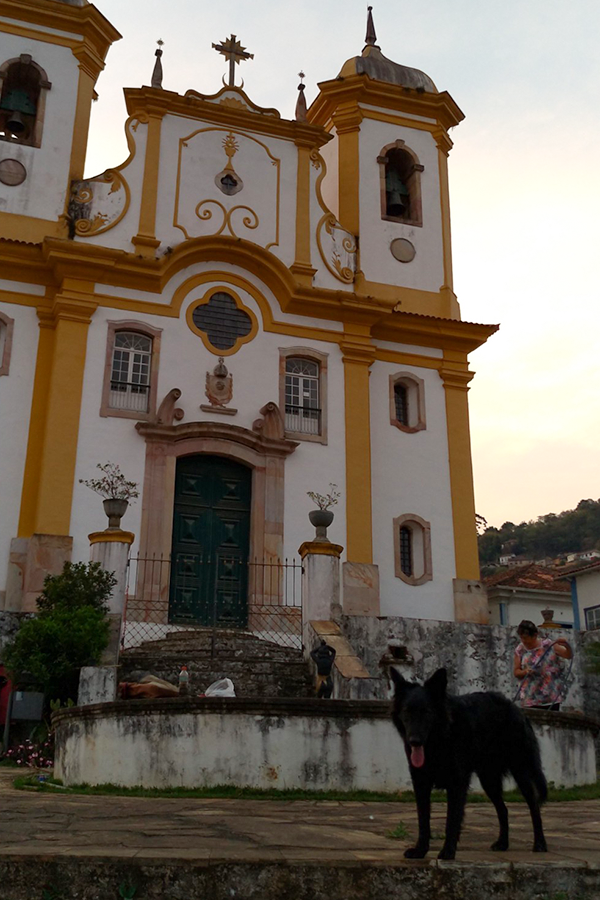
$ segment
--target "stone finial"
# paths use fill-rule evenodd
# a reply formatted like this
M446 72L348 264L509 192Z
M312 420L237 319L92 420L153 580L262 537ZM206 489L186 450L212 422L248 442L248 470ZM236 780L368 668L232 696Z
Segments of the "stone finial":
M307 122L307 105L304 92L305 86L303 82L305 75L302 71L299 74L301 81L298 87L299 94L298 97L295 112L295 120L301 122Z
M159 406L156 417L156 423L160 425L166 425L170 426L174 424L174 420L179 420L183 418L184 414L183 409L176 407L176 403L181 396L181 390L176 388L169 391Z
M164 42L160 38L157 42L158 48L155 52L156 59L151 81L151 87L154 88L162 89L163 71L161 59L163 53L162 48Z
M255 420L252 427L253 431L260 434L266 438L283 440L285 436L285 432L283 418L278 406L275 402L269 402L259 410L262 417L264 418Z
M368 6L367 27L365 40L366 46L377 46L376 41L377 40L373 18L372 13L372 6Z

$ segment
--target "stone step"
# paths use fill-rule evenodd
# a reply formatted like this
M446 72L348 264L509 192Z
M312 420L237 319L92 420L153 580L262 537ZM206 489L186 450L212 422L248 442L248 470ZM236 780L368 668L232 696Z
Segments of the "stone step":
M189 675L189 691L194 694L203 692L212 682L227 677L233 681L237 697L307 697L313 694L313 677L300 649L286 647L264 640L249 632L205 629L198 628L169 634L157 641L146 641L141 646L123 651L120 660L120 680L138 680L144 674L152 674L177 685L181 665L187 665Z

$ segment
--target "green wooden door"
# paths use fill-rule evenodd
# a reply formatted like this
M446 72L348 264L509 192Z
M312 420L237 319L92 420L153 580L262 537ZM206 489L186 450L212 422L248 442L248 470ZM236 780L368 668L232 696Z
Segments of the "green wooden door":
M251 481L251 469L222 457L200 455L177 460L174 513L169 621L175 624L192 624L225 627L243 627L247 625L247 600Z

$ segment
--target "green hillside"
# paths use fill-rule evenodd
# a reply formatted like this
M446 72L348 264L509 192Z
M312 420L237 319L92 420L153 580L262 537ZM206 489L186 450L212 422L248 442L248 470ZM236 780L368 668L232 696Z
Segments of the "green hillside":
M562 512L558 514L550 513L528 522L523 522L518 525L506 521L500 528L488 527L479 537L479 557L482 566L497 563L499 557L503 552L526 556L536 559L561 557L571 552L595 549L600 549L600 500L582 499L575 509Z

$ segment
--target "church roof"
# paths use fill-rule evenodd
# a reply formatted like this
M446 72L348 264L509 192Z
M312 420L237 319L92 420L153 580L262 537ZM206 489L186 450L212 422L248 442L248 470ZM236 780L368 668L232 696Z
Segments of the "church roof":
M420 70L408 67L394 62L383 55L380 48L376 43L377 38L372 13L372 7L368 6L366 43L361 55L347 60L340 72L338 77L342 78L354 75L365 74L376 81L397 85L406 88L411 88L421 92L439 93L430 77Z
M431 93L438 93L438 90L430 77L420 70L396 63L384 56L378 46L367 44L361 55L347 60L341 69L338 77L347 77L358 74L365 74L374 80Z

